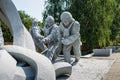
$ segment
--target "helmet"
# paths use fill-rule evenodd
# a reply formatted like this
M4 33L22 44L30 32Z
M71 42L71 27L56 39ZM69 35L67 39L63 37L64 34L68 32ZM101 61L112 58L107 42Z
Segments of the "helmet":
M48 16L46 19L46 21L53 22L54 24L54 18L52 16Z
M73 18L70 12L65 11L65 12L62 13L60 18L62 19L60 20L67 19L72 19Z
M54 24L54 18L52 16L48 16L46 19L46 25L50 26Z
M35 20L32 22L32 26L37 26L38 25L38 21L36 20Z

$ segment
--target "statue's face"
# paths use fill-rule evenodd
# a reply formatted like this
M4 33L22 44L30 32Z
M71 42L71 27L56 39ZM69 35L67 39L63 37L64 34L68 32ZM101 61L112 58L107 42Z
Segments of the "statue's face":
M49 27L54 24L54 22L50 20L46 20L46 25Z
M71 22L71 20L66 18L64 18L63 17L62 22L65 26L68 26Z
M34 24L36 27L38 25L36 21Z
M70 12L63 12L61 15L61 19L62 23L66 26L70 26L69 25L72 21L73 20L72 16Z
M38 26L38 24L35 20L33 23L34 26Z

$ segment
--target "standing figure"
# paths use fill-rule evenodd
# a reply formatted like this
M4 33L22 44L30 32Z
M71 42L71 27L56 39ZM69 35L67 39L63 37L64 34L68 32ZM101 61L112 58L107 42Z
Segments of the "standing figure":
M80 30L80 26L79 22L75 21L72 16L71 13L67 12L63 12L61 15L61 22L59 28L61 36L61 41L63 45L63 51L64 57L66 62L71 63L71 58L70 60L71 56L70 58L70 52L73 46L73 51L75 56L75 60L76 62L79 61L81 54L80 46L83 45L81 43L80 36L80 32L79 34Z
M48 44L48 50L49 50L46 56L51 60L51 61L56 59L61 50L59 41L60 37L59 39L60 34L59 33L58 26L55 24L54 19L52 16L48 16L46 19L44 29L44 34L45 38L42 40L43 42Z
M38 22L37 21L33 21L32 26L29 30L29 31L31 34L35 44L37 50L39 48L43 51L47 50L47 49L46 45L42 42L42 39L45 37L40 34L41 30L39 26L38 27Z

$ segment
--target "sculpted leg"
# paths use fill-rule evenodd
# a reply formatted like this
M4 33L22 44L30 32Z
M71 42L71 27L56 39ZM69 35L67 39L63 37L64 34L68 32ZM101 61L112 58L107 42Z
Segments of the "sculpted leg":
M81 54L80 43L79 39L77 40L76 41L73 45L73 49L75 57L75 61L79 61Z
M73 46L69 45L69 46L64 45L63 47L63 51L64 57L66 62L70 63L71 62L71 58L70 60L71 57L70 55L71 47Z

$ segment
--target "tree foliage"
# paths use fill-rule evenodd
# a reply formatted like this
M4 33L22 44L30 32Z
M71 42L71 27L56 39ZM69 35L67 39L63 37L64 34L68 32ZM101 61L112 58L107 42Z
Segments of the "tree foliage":
M120 0L116 0L115 4L114 13L115 11L114 16L114 18L112 26L110 27L112 34L111 32L111 36L110 36L112 41L114 45L118 45L116 44L120 43Z
M33 18L26 13L24 12L26 11L18 11L20 17L22 21L22 22L28 30L29 30L29 29L32 25L32 21L36 18ZM0 20L3 33L4 41L7 42L12 42L13 40L13 38L8 27ZM42 26L44 25L40 22L38 22L39 27L40 26Z
M31 17L31 16L26 13L24 12L26 11L18 11L19 14L22 21L22 22L29 31L30 26L31 27L33 20L37 20L36 19ZM38 20L38 25L41 27L43 27L43 24L39 21Z
M4 41L5 42L12 42L13 38L13 37L10 32L9 28L0 20L1 25L0 25L3 33Z
M31 27L32 23L32 21L35 19L29 16L29 15L24 12L26 11L18 11L19 14L23 24L24 24L27 29L29 29Z
M114 16L114 7L115 1L113 0L74 0L72 5L71 6L68 10L72 13L73 17L79 21L81 25L81 31L80 31L83 44L85 43L87 46L88 50L91 50L96 47L105 47L105 46L110 44L111 43L110 38L110 36L111 32L110 27L112 24Z
M53 16L54 17L56 22L60 22L60 14L68 8L69 8L72 3L70 2L73 0L47 0L45 3L45 10L43 14L44 18L43 16L43 21L45 21L45 18L49 15Z

